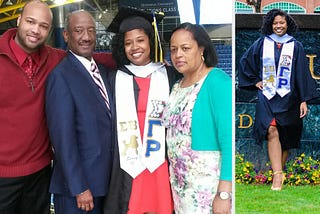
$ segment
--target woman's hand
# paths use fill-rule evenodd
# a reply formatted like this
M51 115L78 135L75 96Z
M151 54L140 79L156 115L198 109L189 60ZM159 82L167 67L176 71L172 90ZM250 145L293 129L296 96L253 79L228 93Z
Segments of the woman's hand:
M302 102L300 105L300 118L302 118L306 116L307 114L308 109L307 108L307 103L306 102Z
M218 193L217 193L213 201L212 207L213 209L213 214L231 214L231 198L229 199L224 199L224 200L219 197Z
M255 85L258 89L263 90L263 85L262 81L258 81L260 82L256 83L256 85Z
M232 203L232 198L230 193L232 192L232 183L231 181L221 180L220 179L219 184L217 189L217 193L214 198L212 205L212 209L214 214L230 214L231 212ZM226 199L221 199L218 192L225 192L229 193L230 198Z

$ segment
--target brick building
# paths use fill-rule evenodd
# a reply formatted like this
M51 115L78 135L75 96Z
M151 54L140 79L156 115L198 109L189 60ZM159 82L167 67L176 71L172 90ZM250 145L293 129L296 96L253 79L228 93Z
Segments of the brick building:
M305 14L320 13L320 0L288 0L284 1L270 0L261 0L261 4L260 8L262 13L264 13L269 10L273 8L279 8L289 13L296 13ZM235 0L235 12L238 13L256 13L255 8L253 5L249 5L248 6L247 1L254 3L258 1L259 0Z

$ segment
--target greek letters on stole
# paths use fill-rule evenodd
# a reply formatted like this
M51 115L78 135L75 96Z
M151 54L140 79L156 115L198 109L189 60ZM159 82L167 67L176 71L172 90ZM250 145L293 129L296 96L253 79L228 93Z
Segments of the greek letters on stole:
M162 112L165 104L169 96L169 87L167 73L165 67L163 66L151 74L151 79L146 114L143 143L140 136L139 125L134 97L133 82L133 75L130 75L118 70L116 78L116 93L117 115L118 143L119 147L120 165L123 170L124 170L134 178L147 168L151 173L158 168L165 160L165 128L161 123Z
M276 71L275 61L274 56L274 41L267 37L264 39L263 50L263 73L262 77L263 87L263 93L269 100L274 97L277 92L281 97L283 97L290 92L290 82L292 67L293 55L294 47L294 43L293 41L286 43L284 43L282 49L279 61L277 72Z

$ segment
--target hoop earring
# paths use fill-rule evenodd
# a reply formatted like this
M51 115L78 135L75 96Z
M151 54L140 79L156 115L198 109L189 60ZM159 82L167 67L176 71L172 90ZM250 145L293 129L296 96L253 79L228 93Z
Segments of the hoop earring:
M201 60L204 61L205 61L205 59L203 55L201 55Z

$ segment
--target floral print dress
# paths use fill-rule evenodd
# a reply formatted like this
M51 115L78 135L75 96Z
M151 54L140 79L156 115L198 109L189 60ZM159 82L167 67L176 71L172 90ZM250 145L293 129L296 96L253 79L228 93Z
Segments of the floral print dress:
M168 102L163 115L163 121L167 129L167 137L166 135L168 156L170 164L170 180L172 189L175 211L176 214L212 214L212 204L217 188L219 182L221 158L220 151L197 151L191 149L191 130L192 110L205 77L201 81L189 87L181 88L179 82L174 85Z

